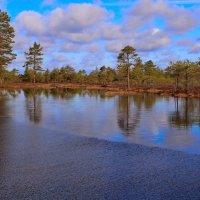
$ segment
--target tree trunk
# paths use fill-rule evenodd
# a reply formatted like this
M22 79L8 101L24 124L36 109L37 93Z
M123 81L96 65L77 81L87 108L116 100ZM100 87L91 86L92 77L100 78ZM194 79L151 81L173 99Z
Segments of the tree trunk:
M188 93L188 80L189 82L188 78L189 79L188 76L187 72L186 71L185 80L185 92Z
M4 73L3 75L4 70L0 67L0 83L1 85L4 81Z
M33 62L34 66L33 65L34 72L34 86L36 82L36 56L34 54L34 64Z
M176 77L176 81L175 92L178 92L179 84L179 77Z
M127 75L127 90L129 90L130 86L130 68L128 64Z
M3 78L0 77L0 85L3 84Z
M177 114L179 111L179 98L177 96L175 99L175 110Z
M33 82L35 86L36 79L35 70L34 73L34 79Z

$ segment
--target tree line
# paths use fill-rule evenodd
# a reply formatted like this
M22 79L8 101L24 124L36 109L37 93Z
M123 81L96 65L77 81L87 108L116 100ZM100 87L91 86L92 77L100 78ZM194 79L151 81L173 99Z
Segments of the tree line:
M135 48L131 46L127 46L120 50L117 60L117 65L115 69L108 66L104 66L95 69L88 74L84 69L82 70L76 71L72 66L68 65L50 70L42 68L43 60L43 48L40 43L35 42L25 53L26 62L24 64L24 74L19 74L18 70L14 68L13 70L9 71L7 69L8 65L17 57L13 52L14 34L14 29L10 23L10 18L7 13L0 10L0 82L10 82L53 83L69 83L92 84L100 84L104 86L113 85L125 85L128 91L130 87L161 88L172 88L176 92L184 90L186 92L193 90L200 90L200 59L193 61L188 60L172 62L165 69L161 69L151 60L144 62L141 59L138 55Z

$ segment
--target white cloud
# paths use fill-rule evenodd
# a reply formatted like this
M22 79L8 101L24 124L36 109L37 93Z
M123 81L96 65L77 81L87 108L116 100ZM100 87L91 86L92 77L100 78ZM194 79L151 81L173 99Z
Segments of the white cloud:
M70 58L68 58L68 56L61 54L59 55L55 55L55 56L50 58L45 61L45 64L46 68L51 69L51 70L57 67L60 67L68 65L74 66L77 64Z
M150 22L160 13L164 12L166 8L166 3L163 1L156 1L156 2L152 0L139 0L141 1L136 1L136 2L133 6L128 9L126 16L126 26L135 29L139 28Z
M183 47L191 45L192 42L191 39L184 39L177 41L177 46L183 46Z
M119 39L123 39L124 37L123 31L121 26L119 25L109 23L105 23L101 25L100 25L99 29L100 33L100 37L101 39L110 40Z
M105 64L104 60L105 58L105 52L103 51L98 51L100 52L93 53L89 52L84 55L81 60L81 64L83 65L86 70L96 69L95 68L95 67L99 67Z
M21 34L16 34L15 39L14 48L21 51L26 51L27 49L32 43L33 41L29 38L31 37L21 36L19 35Z
M200 52L200 43L195 43L197 44L194 44L190 47L189 52L195 54L199 54Z
M51 10L42 14L34 11L23 11L15 18L14 23L16 31L16 42L15 47L19 52L27 50L34 41L40 42L44 48L45 54L50 55L51 60L46 62L49 67L50 63L58 66L69 61L68 56L72 54L77 56L70 59L76 61L75 65L79 65L94 67L95 63L99 65L110 58L105 58L106 55L116 55L124 46L129 45L134 46L141 56L144 54L147 58L151 51L156 55L164 49L172 46L171 40L175 44L186 47L192 53L200 51L198 44L191 46L193 42L187 42L182 40L188 40L187 36L174 41L174 36L185 33L192 29L196 24L195 18L195 14L188 9L175 5L171 5L162 0L138 0L134 5L125 12L123 11L124 16L119 21L115 21L113 13L97 4L91 4L87 3L79 4L71 4ZM162 19L162 27L159 23L154 23L157 18ZM52 2L46 1L47 4Z
M25 59L25 58L23 54L18 54L16 58L13 62L12 66L9 66L9 69L18 68L19 68L21 73L22 72L24 71L23 65L24 67Z
M43 6L50 6L56 3L57 0L44 0L42 3Z
M144 26L145 25L152 23L152 21L160 17L166 22L166 30L170 30L171 32L178 33L184 33L194 28L197 23L197 22L191 12L187 11L185 8L178 6L174 5L170 5L167 1L157 0L156 1L152 0L139 0L132 7L128 10L126 18L126 27L131 27L134 29L138 29Z
M182 7L178 7L176 6L172 8L169 8L168 6L168 10L164 13L163 14L166 19L166 24L167 28L176 33L184 33L190 30L195 27L196 24L197 26L197 22L191 13Z
M107 51L114 53L118 53L123 47L128 45L135 46L135 43L133 41L127 40L122 40L120 41L114 41L108 42L106 43L106 47L105 47Z
M61 52L65 52L63 53L69 52L78 53L82 51L83 49L83 45L81 45L77 43L73 43L69 42L70 43L66 43L60 46L62 47L58 50Z
M39 35L43 34L45 31L45 22L43 20L43 16L40 14L36 12L32 11L23 11L25 12L21 12L16 18L15 26L22 31L26 29L29 34L34 34Z
M53 38L63 38L68 40L72 42L91 42L102 37L109 38L107 39L112 39L112 35L115 38L120 36L120 29L118 26L111 24L107 24L107 20L109 20L113 13L110 13L105 9L95 4L71 4L64 8L57 8L50 12L44 15L33 11L26 11L22 12L16 17L15 22L15 27L21 30L22 34L24 32L29 35L37 36L46 35ZM111 31L115 31L115 34L112 34Z
M170 39L168 35L164 32L157 28L154 28L149 30L144 32L145 33L140 34L137 36L136 47L139 51L152 51L157 50L170 44Z
M66 9L60 8L58 8L52 11L49 18L49 25L51 30L54 31L63 31L70 32L74 33L79 32L84 29L96 25L94 24L100 23L106 19L108 17L107 12L105 9L98 6L94 4L70 4Z
M101 48L98 44L89 44L91 45L87 45L87 48L88 52L93 53L97 53L103 50Z

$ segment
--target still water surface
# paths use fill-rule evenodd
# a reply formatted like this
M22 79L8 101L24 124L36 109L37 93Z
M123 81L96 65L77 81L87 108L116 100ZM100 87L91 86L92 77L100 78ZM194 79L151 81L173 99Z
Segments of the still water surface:
M55 132L62 132L65 134L72 134L96 138L104 139L117 142L124 142L142 144L149 146L155 146L183 151L190 153L196 153L200 154L200 99L190 98L181 98L165 97L149 94L140 94L133 96L126 96L105 97L103 92L97 91L92 91L73 89L64 89L62 90L55 89L51 90L20 90L0 91L0 139L4 141L0 148L11 148L10 145L17 145L18 140L16 138L19 134L22 126L27 129L27 134L29 129L44 130L50 130ZM24 145L28 145L29 141L25 140ZM33 135L29 140L35 140Z

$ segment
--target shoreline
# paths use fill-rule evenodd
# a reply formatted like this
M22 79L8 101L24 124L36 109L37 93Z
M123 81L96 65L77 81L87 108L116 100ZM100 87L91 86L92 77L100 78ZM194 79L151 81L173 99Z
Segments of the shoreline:
M126 91L125 87L119 86L114 86L112 85L104 86L97 84L88 84L68 83L36 83L35 85L32 83L6 83L1 85L0 84L0 89L56 89L54 88L63 89L79 89L97 90L101 90L105 91L105 96L117 96L115 95L123 96L134 95L140 93L144 93L157 94L161 96L183 97L195 97L200 98L200 91L195 92L193 91L186 93L182 91L178 92L175 92L171 89L161 88L157 88L133 87L128 90L130 91Z

